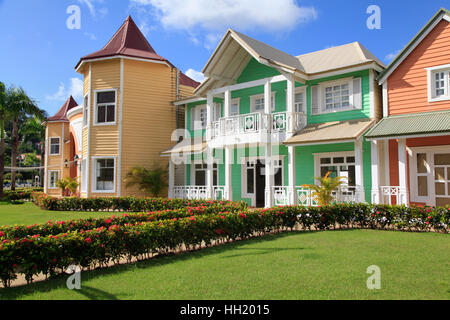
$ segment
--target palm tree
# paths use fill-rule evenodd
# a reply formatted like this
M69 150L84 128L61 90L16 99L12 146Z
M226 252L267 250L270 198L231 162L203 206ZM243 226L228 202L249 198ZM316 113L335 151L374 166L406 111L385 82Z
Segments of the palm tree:
M5 104L6 96L6 89L4 84L0 81L0 199L3 199L4 196L3 191L4 177L5 155L5 128L6 108Z
M151 170L147 169L143 167L135 167L130 170L127 174L124 180L127 187L135 185L139 186L140 191L151 195L155 197L158 197L162 191L167 185L166 181L168 172L165 169L155 166L155 169Z
M23 136L23 142L28 143L28 142L35 143L38 141L40 142L40 157L41 155L40 164L40 178L41 188L43 185L44 170L43 168L45 164L45 140L46 128L38 118L36 116L27 119L18 132Z
M8 117L12 123L11 146L11 190L15 190L15 178L16 172L14 169L17 164L17 153L19 145L19 138L18 125L20 117L26 115L35 116L41 120L45 120L45 112L38 107L33 99L29 97L23 89L12 87L7 90L6 95L6 113L10 116Z
M320 185L312 185L306 184L301 187L307 188L313 190L312 196L316 198L319 205L324 206L329 205L334 199L332 193L338 189L344 182L345 177L330 177L331 172L327 172L327 174L323 177L313 177L320 182Z

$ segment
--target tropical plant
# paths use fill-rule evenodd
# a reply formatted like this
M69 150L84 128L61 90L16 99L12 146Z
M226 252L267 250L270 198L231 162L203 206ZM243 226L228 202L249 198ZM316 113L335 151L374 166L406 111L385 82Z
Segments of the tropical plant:
M159 196L165 187L167 187L167 183L166 183L168 171L160 167L155 167L154 169L150 170L146 168L137 166L131 169L127 174L124 180L127 187L138 185L140 191L155 197Z
M70 191L71 195L75 195L80 184L77 180L76 178L67 178L67 189Z
M5 156L5 129L6 107L6 89L4 84L0 81L0 199L3 199L4 195L3 190L4 178Z
M301 187L307 188L313 190L312 196L316 198L319 205L324 206L328 205L334 201L333 192L337 190L344 182L345 177L330 177L331 172L327 172L327 174L323 177L315 177L313 178L319 181L320 185L314 185L306 184Z
M18 132L23 136L23 143L40 143L40 165L41 169L39 171L41 187L43 186L44 169L45 159L45 136L46 128L43 124L41 120L36 117L32 117L27 119Z
M70 181L66 178L62 178L64 179L60 179L56 182L56 186L61 189L61 195L64 196L67 194L66 189L67 191Z
M12 87L6 90L5 109L6 118L12 122L11 145L11 168L12 166L11 174L11 189L15 191L15 186L16 172L15 168L17 164L17 156L19 144L19 132L18 127L19 119L27 115L36 116L39 120L44 120L46 115L44 111L39 108L34 100L28 96L22 88Z

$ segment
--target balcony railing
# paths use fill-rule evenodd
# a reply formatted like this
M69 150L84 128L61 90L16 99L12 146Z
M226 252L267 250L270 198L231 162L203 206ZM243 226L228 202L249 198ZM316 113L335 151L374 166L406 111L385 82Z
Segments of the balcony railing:
M213 138L224 136L239 135L243 134L260 133L294 132L299 130L306 126L306 115L302 113L278 112L279 113L268 114L256 112L257 113L252 113L222 118L212 124L212 127L209 136Z
M210 195L206 186L174 186L172 194L173 194L173 198L178 199L204 200L206 199L221 200L226 199L225 187L221 186L214 186L212 191L212 195Z
M272 187L272 191L274 203L275 206L283 206L291 204L302 206L318 206L317 197L314 195L312 190L300 187L296 187L293 191L290 187L280 186ZM353 203L364 202L364 191L353 188L341 188L331 194L334 196L334 202L341 203Z
M408 205L408 194L406 189L398 186L381 186L379 189L372 192L372 200L374 203L385 204L394 205L392 204L403 205Z

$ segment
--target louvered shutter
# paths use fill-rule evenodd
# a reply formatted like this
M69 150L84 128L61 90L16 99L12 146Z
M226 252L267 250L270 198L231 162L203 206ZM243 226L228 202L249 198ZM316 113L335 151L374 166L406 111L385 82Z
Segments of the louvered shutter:
M319 104L320 99L319 94L319 87L317 86L312 86L311 89L311 113L314 114L318 114L320 105Z
M361 109L362 107L362 93L361 82L361 78L354 78L353 81L353 108L356 109Z

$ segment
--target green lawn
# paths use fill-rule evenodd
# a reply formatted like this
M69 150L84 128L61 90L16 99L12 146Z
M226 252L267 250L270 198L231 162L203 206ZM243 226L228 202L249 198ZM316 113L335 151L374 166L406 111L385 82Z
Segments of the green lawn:
M72 291L65 287L66 277L17 288L0 289L0 299L148 299L152 300L167 299L450 299L450 235L427 233L414 233L368 230L346 230L348 231L295 232L244 241L176 256L168 256L139 263L82 273L82 290ZM368 290L366 286L366 268L371 265L378 265L381 269L381 290Z
M0 202L0 226L5 225L27 225L45 223L50 220L59 221L64 221L82 218L111 216L115 213L109 212L110 213L98 212L67 212L45 211L31 203L19 204L16 205L5 202Z

